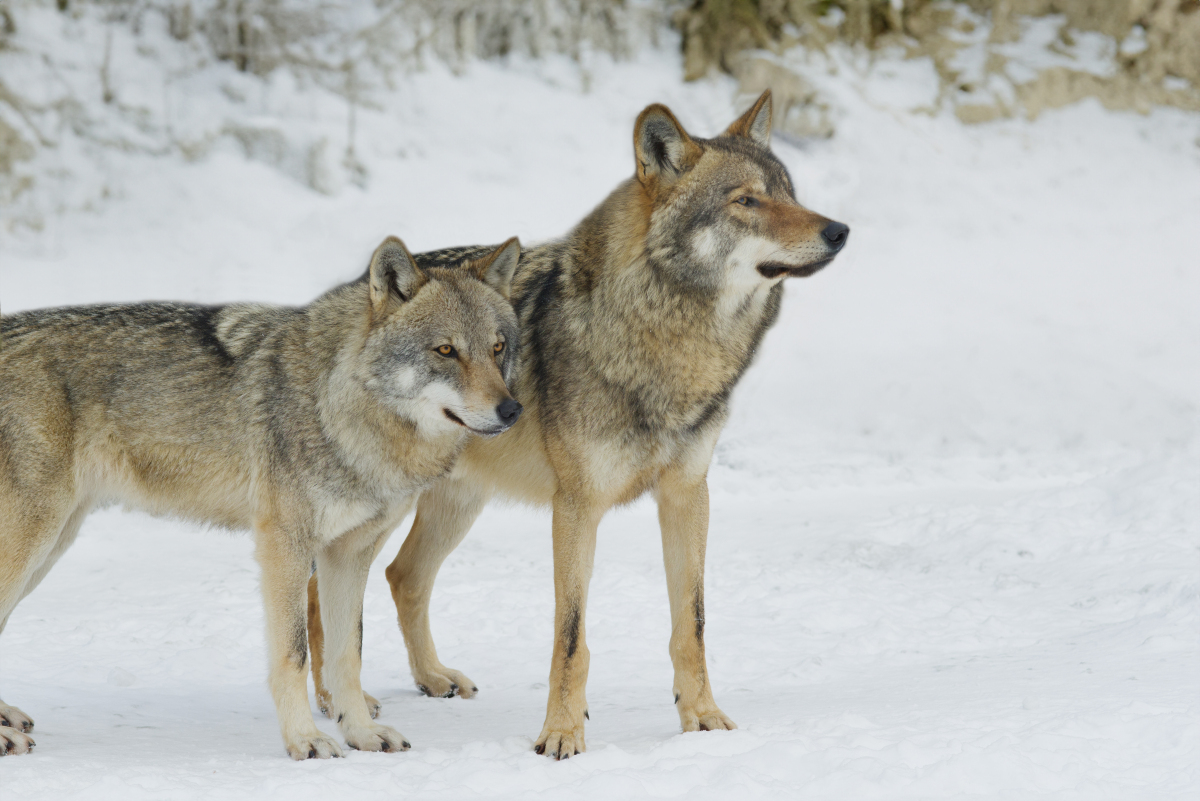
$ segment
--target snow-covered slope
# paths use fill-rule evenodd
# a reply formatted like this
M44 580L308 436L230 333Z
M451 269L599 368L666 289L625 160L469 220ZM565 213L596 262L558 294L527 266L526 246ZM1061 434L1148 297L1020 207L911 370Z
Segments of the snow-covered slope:
M588 754L556 764L529 750L543 716L553 608L548 514L493 506L442 571L431 612L442 659L479 682L478 699L427 700L413 688L380 562L368 586L363 685L384 701L383 719L413 740L412 752L293 764L284 755L266 682L261 610L250 540L115 510L95 514L60 564L14 614L0 642L0 693L37 719L35 754L0 762L4 799L97 798L852 798L1154 799L1193 796L1200 784L1200 378L1200 239L1200 117L1162 110L1141 118L1084 104L1039 119L974 127L905 111L906 96L934 77L919 61L858 67L848 59L832 74L814 75L839 115L834 139L802 148L776 141L806 204L853 227L849 248L827 272L789 285L782 318L735 396L735 412L713 464L707 615L709 663L717 698L741 730L680 735L671 701L667 603L653 506L643 501L603 521L587 624L592 657ZM645 103L665 101L696 134L714 134L735 116L731 82L680 83L677 54L664 50L621 65L595 60L584 77L571 61L474 65L458 78L436 68L404 80L377 110L359 110L357 147L369 178L323 195L222 139L199 161L116 154L84 190L113 189L97 210L47 216L44 231L9 234L0 251L0 299L6 312L37 306L153 298L302 302L359 271L382 236L397 233L413 248L560 235L632 170L631 123ZM264 92L262 128L302 129L329 108L275 105ZM200 87L190 101L219 116Z

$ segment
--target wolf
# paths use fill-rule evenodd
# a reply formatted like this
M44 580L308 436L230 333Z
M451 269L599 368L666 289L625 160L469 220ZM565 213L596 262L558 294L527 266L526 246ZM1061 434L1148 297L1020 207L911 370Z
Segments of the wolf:
M534 750L561 760L583 751L589 653L585 638L585 611L598 523L608 510L651 492L657 501L672 623L669 651L674 667L674 696L683 731L736 728L712 698L704 651L704 562L709 513L706 473L727 415L730 395L779 312L785 279L809 277L830 263L848 241L849 227L801 207L786 169L769 148L772 108L769 90L721 134L709 140L690 136L669 109L657 103L642 111L634 126L635 175L623 182L563 239L524 250L512 289L524 348L513 393L527 408L520 422L500 440L470 442L452 474L421 495L411 530L386 571L415 682L427 695L472 697L478 690L469 677L440 663L430 632L428 609L436 572L493 495L552 507L555 630L546 718ZM418 263L434 263L462 252L418 254Z
M400 240L389 237L377 248L364 275L299 308L244 304L209 307L171 303L73 307L17 313L0 322L0 632L19 600L30 593L74 540L88 511L114 502L230 529L253 529L262 576L269 656L269 680L287 753L294 759L341 757L341 746L314 726L307 695L306 589L314 569L319 570L324 662L341 733L351 749L398 752L411 746L397 730L374 722L360 686L363 595L370 562L425 487L449 472L471 437L492 438L512 427L523 410L508 389L522 344L509 294L521 247L515 238L494 250L434 268L420 268ZM33 720L17 708L0 702L0 752L25 753L33 747Z

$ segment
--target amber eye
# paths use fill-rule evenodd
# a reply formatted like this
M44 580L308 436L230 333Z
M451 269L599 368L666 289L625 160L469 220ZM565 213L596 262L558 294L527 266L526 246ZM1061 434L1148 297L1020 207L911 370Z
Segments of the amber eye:
M452 346L447 344L438 347L434 350L441 356L449 358L456 355L456 351Z
M746 195L736 198L734 202L745 207L754 207L759 205L757 199Z
M494 353L497 355L501 354L505 348L505 342L497 342L494 346Z

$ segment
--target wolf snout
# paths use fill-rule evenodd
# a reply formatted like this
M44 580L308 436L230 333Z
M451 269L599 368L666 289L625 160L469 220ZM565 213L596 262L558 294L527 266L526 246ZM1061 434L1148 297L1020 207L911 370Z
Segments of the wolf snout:
M496 408L496 413L499 419L505 426L510 427L516 423L523 410L523 406L513 398L505 398Z
M848 240L849 226L839 222L831 221L821 232L822 237L832 251L836 252L840 251L844 246Z

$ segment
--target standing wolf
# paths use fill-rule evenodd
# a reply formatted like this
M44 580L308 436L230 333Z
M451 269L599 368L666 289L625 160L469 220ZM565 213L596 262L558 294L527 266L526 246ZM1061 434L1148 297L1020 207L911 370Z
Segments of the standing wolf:
M375 251L367 274L299 309L243 304L215 307L157 303L66 308L27 312L0 319L0 631L19 600L32 591L74 539L89 510L114 502L234 529L253 528L262 575L272 690L287 751L294 758L341 756L339 744L315 728L307 697L306 589L314 565L319 569L325 665L342 734L352 748L376 751L406 750L410 745L397 730L373 722L360 686L363 593L371 561L421 489L450 471L472 432L489 438L510 428L522 410L506 389L519 347L517 321L507 297L521 247L515 240L450 268L419 269L399 239L389 238ZM29 751L33 722L23 712L0 701L0 753Z
M512 290L524 343L514 391L527 410L520 423L501 440L471 442L453 474L420 497L414 526L387 572L416 683L427 694L473 696L477 689L465 675L440 664L429 632L428 607L436 572L493 494L553 506L555 632L546 720L535 750L562 759L584 750L585 686L589 663L584 617L598 523L607 510L652 491L658 503L673 628L669 648L675 671L674 694L683 730L735 728L713 699L705 665L703 579L709 510L706 475L734 387L778 313L785 278L809 276L830 262L847 241L849 228L800 207L785 168L770 151L771 101L768 91L721 135L708 140L691 137L666 107L654 104L643 111L635 124L636 176L624 182L564 239L525 251ZM417 259L436 263L440 256L433 252Z

